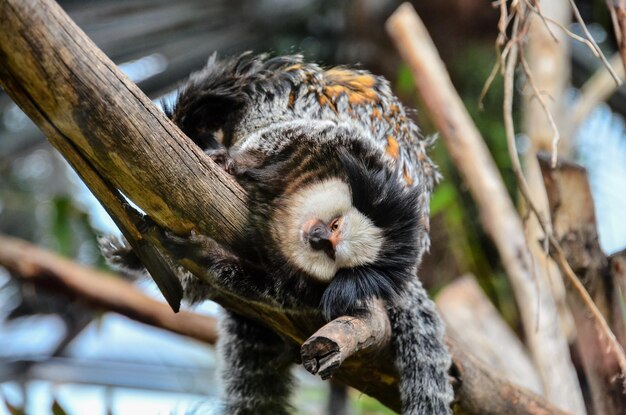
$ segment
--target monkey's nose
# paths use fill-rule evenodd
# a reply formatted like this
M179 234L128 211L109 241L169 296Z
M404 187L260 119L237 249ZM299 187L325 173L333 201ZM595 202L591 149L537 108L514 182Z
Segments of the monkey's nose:
M308 234L308 239L309 243L313 249L317 250L321 250L325 248L330 242L328 238L329 236L324 226L320 224L315 226L311 229Z
M325 225L319 223L309 230L308 235L308 241L312 249L317 250L322 250L326 252L330 257L334 259L334 249L332 243L329 238L330 238L331 234Z

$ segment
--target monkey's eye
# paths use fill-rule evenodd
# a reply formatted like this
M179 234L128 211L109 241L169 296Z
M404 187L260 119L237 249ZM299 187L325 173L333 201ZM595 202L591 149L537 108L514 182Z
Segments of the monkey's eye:
M330 227L331 232L333 232L337 230L339 228L340 224L340 218L336 218L331 222Z

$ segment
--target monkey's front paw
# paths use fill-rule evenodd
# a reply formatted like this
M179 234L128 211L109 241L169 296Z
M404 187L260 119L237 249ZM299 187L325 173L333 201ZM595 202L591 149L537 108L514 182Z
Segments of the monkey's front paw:
M98 242L101 252L109 266L121 272L125 276L134 278L137 275L133 272L143 270L143 265L128 243L124 238L111 235L98 237Z
M203 262L208 258L212 258L219 248L219 244L214 240L207 236L199 234L193 231L190 234L182 236L175 234L167 230L163 230L159 236L160 241L164 249L176 260L187 259L197 262Z
M225 171L230 174L235 174L236 169L234 160L230 156L227 149L223 148L217 149L211 149L205 150L205 154L206 154L217 164Z
M303 365L307 371L313 374L319 374L324 380L333 376L343 361L339 344L333 340L326 337L315 336L308 339L301 347L301 356Z

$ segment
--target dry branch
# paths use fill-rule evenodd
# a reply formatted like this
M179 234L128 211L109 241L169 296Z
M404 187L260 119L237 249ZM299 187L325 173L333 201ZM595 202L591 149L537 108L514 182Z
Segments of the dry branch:
M612 355L604 359L619 367L610 370L617 370L617 375L622 379L626 374L626 356L604 317L583 285L577 278L570 266L563 250L553 233L551 223L546 220L546 215L541 211L532 195L519 163L515 141L512 114L513 83L514 71L518 54L518 44L528 30L530 23L526 18L523 4L517 11L513 23L511 46L511 52L506 59L506 68L504 74L505 95L504 102L504 119L510 156L520 191L530 212L532 212L545 236L545 247L552 249L552 256L569 285L570 291L575 297L569 300L579 309L583 309L586 314L584 323L591 325L590 329L605 346L607 352ZM571 407L581 413L585 411L581 396L574 396L571 401ZM584 25L574 4L570 1L575 14L581 25ZM551 160L551 165L555 167L557 159L553 149ZM585 32L595 46L595 44L585 27ZM523 59L523 55L519 54L520 59ZM619 83L619 78L615 81ZM597 398L601 400L606 398Z
M323 379L327 379L347 358L362 350L379 348L383 345L388 344L391 339L391 330L386 311L382 303L376 302L370 309L368 315L359 318L347 316L340 317L326 324L305 341L301 348L302 363L310 373L319 374Z
M508 55L507 60L513 61L519 56L526 82L527 90L522 96L522 105L523 129L530 141L530 147L525 151L523 176L518 161L511 108L507 109L505 115L510 156L513 162L517 179L521 182L520 188L525 187L524 176L528 182L528 195L541 212L542 217L548 217L547 199L539 167L534 155L538 150L551 151L554 158L558 152L568 152L570 144L569 136L559 134L565 105L565 93L569 83L571 68L567 27L571 19L571 8L566 0L548 2L533 2L537 7L542 6L535 13L528 16L527 36L512 34L511 43L516 55ZM556 305L560 324L565 337L570 341L575 335L574 321L567 305L564 283L558 268L540 244L530 243L529 249L536 264L545 271L537 276L548 279L545 285L551 292ZM529 217L524 222L527 241L536 241L543 238L543 231L535 216L529 214L527 206L522 201L522 215ZM514 61L507 69L507 104L512 105ZM582 395L578 394L578 405L583 413L584 407ZM525 46L522 53L517 53L517 41ZM581 38L592 50L593 46L586 39ZM524 3L530 8L531 1Z
M142 293L129 282L100 271L86 267L48 252L26 242L13 238L0 235L0 265L8 269L17 277L56 292L62 293L72 299L89 304L91 306L118 313L137 321L197 339L213 345L217 338L216 321L212 318L194 313L183 311L175 314L168 305L153 299Z
M614 284L613 303L613 313L616 317L612 325L614 332L623 348L626 349L626 274L626 249L613 254L609 258L609 271L611 280Z
M464 348L460 344L448 342L448 347L453 355L457 357L453 365L453 376L455 380L461 380L462 384L460 388L455 387L455 397L461 404L462 414L491 415L520 415L524 414L541 415L564 415L568 413L554 407L542 398L530 391L506 381L502 377L495 374L493 370L465 352Z
M453 87L446 70L421 21L411 6L405 3L388 21L387 28L393 38L400 53L413 72L417 88L433 119L452 158L462 174L480 210L480 216L484 227L497 247L514 290L521 313L527 340L547 394L551 401L564 408L572 408L577 414L581 409L571 397L581 395L569 353L567 341L560 329L555 304L542 272L531 259L521 220L516 211L488 149Z

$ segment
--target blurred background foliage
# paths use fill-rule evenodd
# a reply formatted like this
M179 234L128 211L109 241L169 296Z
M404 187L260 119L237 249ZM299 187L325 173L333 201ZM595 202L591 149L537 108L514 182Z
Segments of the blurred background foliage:
M214 413L217 401L212 350L205 345L88 308L77 302L17 281L0 269L0 401L0 413L109 414ZM200 69L214 50L224 57L248 50L276 54L297 53L324 65L356 65L387 77L406 106L417 108L415 115L425 134L436 134L416 95L410 71L399 59L384 31L384 21L400 2L380 0L214 0L67 0L58 2L108 56L154 101L173 99L177 86L193 71ZM97 248L96 235L115 232L115 228L73 172L44 139L39 131L4 93L0 93L0 232L26 239L81 263L101 267L105 266ZM494 45L498 13L488 0L413 1L435 41L462 98L496 160L512 198L518 198L507 152L502 121L502 79L497 78L479 108L478 101L484 84L496 60ZM444 177L432 199L432 247L419 275L433 294L456 277L471 271L513 328L518 328L518 318L513 297L496 251L479 224L477 209L443 146L437 143L431 151ZM604 0L576 1L597 39L608 52L616 49ZM302 373L297 402L298 413L325 414L326 385ZM573 88L580 85L598 65L589 53L573 48ZM611 100L606 123L613 123L618 147L623 150L624 124L614 124L613 112L623 114L626 108L623 87ZM375 401L357 392L351 394L351 414L382 414L391 413ZM160 296L149 282L139 282L146 292ZM216 306L202 306L199 311L214 315ZM524 137L520 137L519 148L523 150ZM143 373L136 380L131 373ZM162 391L157 397L149 391Z

